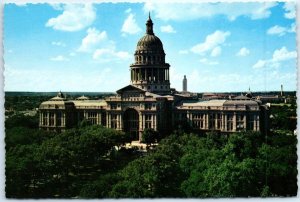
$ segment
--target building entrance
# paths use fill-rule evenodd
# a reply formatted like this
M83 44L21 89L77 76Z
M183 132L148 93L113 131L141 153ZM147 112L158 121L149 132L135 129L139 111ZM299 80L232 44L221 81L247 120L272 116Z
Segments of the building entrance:
M137 111L134 109L130 108L125 111L123 121L124 119L124 131L128 133L133 137L133 140L139 140L139 115Z

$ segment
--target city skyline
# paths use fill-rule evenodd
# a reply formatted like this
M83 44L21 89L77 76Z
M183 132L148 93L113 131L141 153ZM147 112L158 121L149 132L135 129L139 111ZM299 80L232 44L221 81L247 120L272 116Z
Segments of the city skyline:
M28 4L22 5L6 4L4 8L4 33L5 91L70 91L93 92L114 92L129 83L130 74L128 66L135 61L133 56L137 41L145 34L145 21L148 17L149 10L154 24L154 32L162 41L166 55L166 62L170 64L170 73L171 87L181 91L183 75L187 76L189 92L226 92L247 91L249 87L254 91L279 91L281 83L286 91L296 91L296 57L295 6L291 3L283 3L269 2L267 3L179 3L175 4L141 3L126 3L74 4Z

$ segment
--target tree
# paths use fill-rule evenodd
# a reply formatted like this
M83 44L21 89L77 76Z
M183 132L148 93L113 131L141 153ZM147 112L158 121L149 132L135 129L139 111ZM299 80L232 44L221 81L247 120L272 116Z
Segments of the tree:
M142 142L146 143L148 147L150 144L150 147L153 142L154 144L156 140L157 142L158 136L158 132L156 131L151 128L148 128L144 130L142 136Z

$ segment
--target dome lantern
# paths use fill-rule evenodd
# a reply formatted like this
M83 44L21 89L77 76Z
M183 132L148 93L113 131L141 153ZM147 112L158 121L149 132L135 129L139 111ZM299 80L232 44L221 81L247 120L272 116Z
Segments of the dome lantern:
M154 35L153 28L153 23L150 16L150 11L149 13L149 17L146 23L146 34L153 35Z

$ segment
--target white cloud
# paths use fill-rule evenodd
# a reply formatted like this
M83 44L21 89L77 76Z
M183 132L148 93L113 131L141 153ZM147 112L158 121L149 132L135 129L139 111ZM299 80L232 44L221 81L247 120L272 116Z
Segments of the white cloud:
M288 32L296 32L296 24L294 23L292 23L290 29L289 28Z
M96 13L94 7L90 4L67 4L63 6L63 13L58 16L54 18L49 19L46 24L46 27L51 27L56 30L67 31L77 31L83 29L88 26L89 26L93 23L96 18Z
M144 11L146 12L150 11L154 12L156 17L165 20L190 20L194 19L211 17L217 15L222 15L226 16L230 20L234 20L240 16L245 16L249 17L254 20L258 19L267 18L271 15L271 8L278 4L274 2L269 2L259 3L255 2L243 3L207 3L169 3L153 2L147 1L144 6Z
M127 13L131 13L132 9L130 8L129 8L124 12Z
M284 13L285 18L290 19L294 19L296 16L295 3L293 2L286 2L283 7L286 12L285 15Z
M176 32L172 26L171 25L167 25L165 26L161 26L160 28L161 32L170 33L176 33Z
M61 55L58 55L58 56L50 58L50 60L55 61L69 61L69 59Z
M287 30L286 29L285 27L281 27L281 26L276 25L267 30L267 34L272 35L277 35L281 36L285 34Z
M53 41L51 44L55 46L59 46L64 47L67 45L65 43L58 41Z
M283 62L288 61L297 57L297 52L295 51L288 51L286 47L283 47L280 49L275 50L271 59L265 60L257 60L259 61L255 64L253 66L254 69L266 68L267 67L274 68L278 68Z
M109 49L105 49L105 48L103 49L98 49L94 52L93 57L93 59L102 62L109 62L113 60L115 61L122 60L126 60L130 58L131 56L128 52L122 51L117 51L113 48Z
M136 34L143 30L137 25L134 15L131 12L125 20L122 26L121 30L123 33L130 34Z
M245 47L243 47L237 52L236 56L243 56L241 57L246 56L250 54L250 50Z
M275 50L273 54L272 61L277 62L279 62L289 60L297 57L297 52L295 51L291 51L289 52L286 47L282 47L281 49L277 50Z
M219 46L216 47L212 50L211 55L212 57L216 57L220 55L222 51L221 47Z
M213 33L209 35L208 35L203 43L200 43L192 47L190 50L194 53L198 54L203 55L207 52L212 50L218 46L223 44L228 36L230 36L231 33L229 31L225 31L227 32L217 30Z
M21 2L14 2L15 5L21 7L26 7L27 5L26 6L27 2L23 2L19 1Z
M262 68L266 65L267 61L263 60L258 60L258 62L252 66L254 67L252 68L257 69Z
M77 51L82 52L91 53L94 60L100 62L106 62L115 61L117 62L121 60L126 60L132 56L127 52L123 51L118 51L116 50L116 46L114 41L110 40L105 30L101 32L95 28L90 28L87 30L87 34L82 40L82 42L80 46L77 50ZM70 52L70 56L74 56L75 54Z
M295 23L293 23L289 26L291 27L284 27L276 25L272 27L267 30L267 34L271 35L275 35L282 36L286 34L286 33L290 33L295 32Z
M87 35L82 40L81 45L78 49L78 51L83 52L87 52L95 50L99 44L103 43L108 41L108 37L106 31L103 31L101 32L95 28L89 28L87 31Z
M201 60L200 58L200 63L207 65L214 66L212 65L217 65L220 63L216 61L210 61L206 58L202 58Z
M53 9L58 10L63 10L64 8L63 4L59 3L49 3L49 4Z

